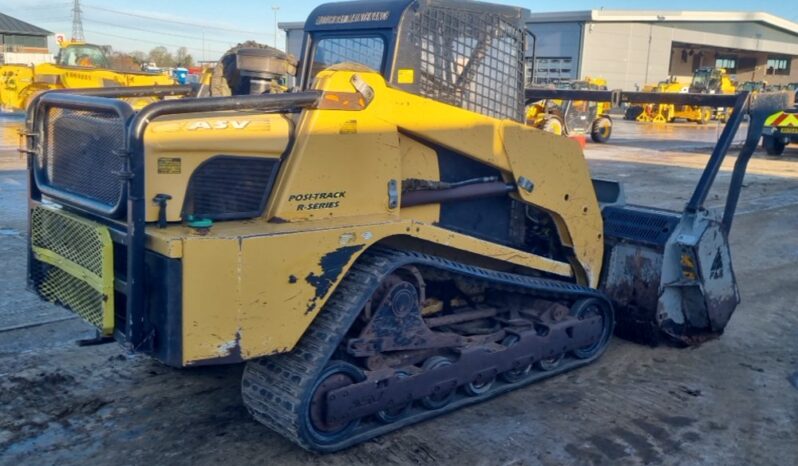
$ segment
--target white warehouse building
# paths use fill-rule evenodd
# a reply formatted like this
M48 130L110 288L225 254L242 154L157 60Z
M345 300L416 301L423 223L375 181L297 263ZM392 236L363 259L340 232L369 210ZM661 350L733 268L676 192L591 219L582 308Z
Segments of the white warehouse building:
M724 68L739 81L766 81L770 84L785 84L798 82L798 24L780 17L762 12L684 11L601 10L531 13L527 27L535 38L530 44L526 59L528 81L542 83L588 78L604 78L611 89L634 90L670 77L689 84L694 70L700 67ZM291 22L278 25L286 32L287 51L299 57L302 42L303 22Z
M609 87L630 90L663 80L671 76L688 83L694 70L700 67L723 67L739 81L766 81L770 84L785 84L798 81L798 24L770 14L759 12L593 10L585 11L550 13L533 13L528 23L529 29L535 36L534 58L528 57L528 77L538 82L599 77L606 79Z

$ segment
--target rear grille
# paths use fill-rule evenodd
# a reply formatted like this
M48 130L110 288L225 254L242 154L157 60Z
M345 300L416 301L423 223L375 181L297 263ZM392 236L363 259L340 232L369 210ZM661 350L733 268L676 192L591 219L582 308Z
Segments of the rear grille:
M113 329L114 306L113 287L113 255L111 239L107 229L54 208L39 206L32 209L30 222L31 234L31 247L34 259L31 275L32 284L42 298L66 307L79 315L105 333L110 334Z
M122 181L118 174L124 169L124 159L114 153L125 147L126 128L124 120L115 112L98 110L76 110L54 107L49 107L44 122L46 130L44 135L43 148L37 155L37 167L45 185L53 189L90 199L110 207L115 206L121 199L123 187Z
M193 172L189 182L183 212L184 219L191 215L196 218L223 219L249 218L261 215L275 177L280 159L228 156L216 156L203 163Z
M680 220L680 216L676 213L653 211L648 209L629 206L624 207L605 207L602 212L604 223L605 237L625 239L657 246L665 245Z

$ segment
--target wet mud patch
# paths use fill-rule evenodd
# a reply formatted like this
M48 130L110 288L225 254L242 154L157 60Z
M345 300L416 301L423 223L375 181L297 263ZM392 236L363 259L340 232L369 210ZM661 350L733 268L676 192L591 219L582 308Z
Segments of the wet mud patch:
M684 449L686 444L700 441L701 437L698 433L687 429L697 421L686 416L672 416L661 414L650 418L642 418L630 420L622 425L601 433L590 435L581 442L567 444L564 449L576 464L659 464L671 455Z
M61 430L69 429L76 420L85 415L93 415L111 402L100 396L82 396L74 394L80 385L74 376L59 370L48 371L34 370L26 370L4 378L0 383L0 405L4 406L0 414L0 450L4 450L9 444L18 443L36 437L51 429Z

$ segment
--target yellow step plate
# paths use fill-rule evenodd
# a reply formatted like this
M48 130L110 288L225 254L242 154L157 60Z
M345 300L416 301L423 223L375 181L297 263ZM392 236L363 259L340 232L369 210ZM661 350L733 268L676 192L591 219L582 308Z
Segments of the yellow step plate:
M114 328L114 292L113 247L108 228L52 206L39 205L31 211L31 249L35 261L31 269L31 276L36 291L45 299L68 308L95 326L105 335L110 335Z

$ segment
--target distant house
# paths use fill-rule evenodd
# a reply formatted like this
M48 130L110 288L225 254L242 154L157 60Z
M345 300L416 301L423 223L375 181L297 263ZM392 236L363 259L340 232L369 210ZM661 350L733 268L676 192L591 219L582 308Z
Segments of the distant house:
M53 56L49 53L47 39L51 32L28 23L4 14L0 12L0 64L10 63L33 64L53 61Z

